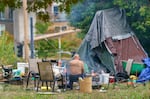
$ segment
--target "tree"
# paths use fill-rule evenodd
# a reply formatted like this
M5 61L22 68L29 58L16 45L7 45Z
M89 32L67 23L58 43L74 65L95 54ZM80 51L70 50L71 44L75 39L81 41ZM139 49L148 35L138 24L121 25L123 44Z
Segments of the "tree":
M48 27L53 23L47 22L37 21L35 25L36 30L36 34L44 34L48 31Z
M60 10L59 8L60 11L64 11L68 13L70 12L70 9L72 5L82 1L83 0L28 0L28 4L27 8L28 12L36 12L38 16L41 20L48 21L50 17L49 16L48 12L46 11L47 7L52 5L53 1L54 2L61 4L59 6ZM5 11L3 10L7 7L11 7L10 8L14 9L22 7L22 0L0 0L0 11ZM44 9L44 13L43 11Z
M88 30L90 26L90 24L97 10L111 8L109 7L113 7L113 5L112 1L108 0L84 0L85 1L77 4L78 5L73 6L68 19L69 19L71 25L75 27L80 28L82 30L80 34L79 32L79 36L80 38L84 38L84 37Z
M47 39L36 41L35 42L36 57L37 55L40 59L41 58L45 57L43 58L52 57L50 58L54 57L54 58L58 57L59 53L58 55L59 50L58 45L59 47L58 43L58 39L54 38L55 39ZM75 36L69 37L71 36L69 35L64 36L66 37L61 37L61 46L62 50L67 51L74 51L79 45L81 41L80 39L76 38L76 34L72 34L70 34ZM50 23L40 22L42 21L38 22L37 22L35 26L36 30L37 30L36 33L38 34L42 34L47 32L48 31L48 27ZM68 55L65 55L65 57L68 57Z
M149 34L150 28L150 9L149 4L150 6L150 1L148 0L85 0L85 1L74 6L73 7L69 17L70 19L71 25L75 26L76 27L81 29L80 37L82 37L83 38L87 32L89 28L94 15L96 11L108 8L111 8L116 6L122 8L124 8L126 11L127 20L132 29L135 33L139 39L144 48L147 52L150 50L150 45L149 47L148 42L150 42L150 32Z

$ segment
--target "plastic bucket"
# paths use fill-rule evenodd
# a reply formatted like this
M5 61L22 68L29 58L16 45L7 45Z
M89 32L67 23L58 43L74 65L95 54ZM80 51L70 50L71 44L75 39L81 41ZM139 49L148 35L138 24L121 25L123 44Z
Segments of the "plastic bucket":
M103 84L108 84L109 82L109 74L107 73L103 73L105 74L100 74L100 83Z
M24 76L25 72L25 68L29 67L28 66L28 63L24 63L18 62L17 65L17 69L21 71L21 75L22 73Z
M91 93L92 91L92 77L86 77L82 80L79 80L80 90L80 92L87 93Z

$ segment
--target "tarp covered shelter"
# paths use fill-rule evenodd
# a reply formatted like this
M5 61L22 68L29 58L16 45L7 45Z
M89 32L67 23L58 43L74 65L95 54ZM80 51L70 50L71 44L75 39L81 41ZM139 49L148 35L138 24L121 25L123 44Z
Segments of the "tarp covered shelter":
M138 62L142 62L142 59L146 57L147 57L147 55L136 36L127 23L126 18L126 14L124 9L116 8L110 8L112 9L108 9L97 11L95 15L91 25L88 32L85 37L82 43L79 48L78 53L83 61L88 65L90 70L94 70L98 72L99 72L102 70L107 70L105 71L115 74L113 73L121 72L123 71L122 64L122 60L134 59L134 61Z

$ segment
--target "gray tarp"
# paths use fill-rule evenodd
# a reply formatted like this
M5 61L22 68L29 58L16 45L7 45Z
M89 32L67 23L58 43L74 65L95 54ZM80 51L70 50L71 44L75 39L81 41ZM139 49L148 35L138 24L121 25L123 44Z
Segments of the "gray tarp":
M102 69L110 72L114 74L116 70L114 56L114 54L112 54L111 46L106 46L110 44L106 44L105 41L109 38L111 38L112 46L115 40L116 42L117 40L117 44L120 44L120 39L122 43L124 41L122 40L128 38L133 39L133 44L136 44L135 41L132 36L134 35L126 21L126 19L125 10L117 8L111 8L113 9L109 9L98 11L95 15L89 30L82 43L78 51L79 54L81 58L84 62L86 62L89 67L90 70L94 70L100 72ZM132 49L128 49L126 52L130 50ZM119 58L119 53L117 57L119 60L118 56ZM145 56L145 54L141 56ZM121 46L123 45L118 45ZM122 50L121 48L120 50ZM128 58L127 56L126 58Z
M131 33L131 29L130 29L128 24L126 22L126 18L125 11L121 9L116 8L112 8L112 9L103 10L99 11L96 13L92 23L88 32L85 38L90 44L91 45L91 49L92 49L100 45L101 43L102 42L107 38L115 36L120 36L128 34L126 33Z

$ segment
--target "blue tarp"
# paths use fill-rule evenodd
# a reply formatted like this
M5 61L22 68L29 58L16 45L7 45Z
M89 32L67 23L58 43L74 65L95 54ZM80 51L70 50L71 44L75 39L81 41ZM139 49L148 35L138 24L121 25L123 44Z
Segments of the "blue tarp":
M137 82L141 82L142 83L150 80L150 58L144 58L143 61L146 66L146 68L142 70L142 71L138 78Z

